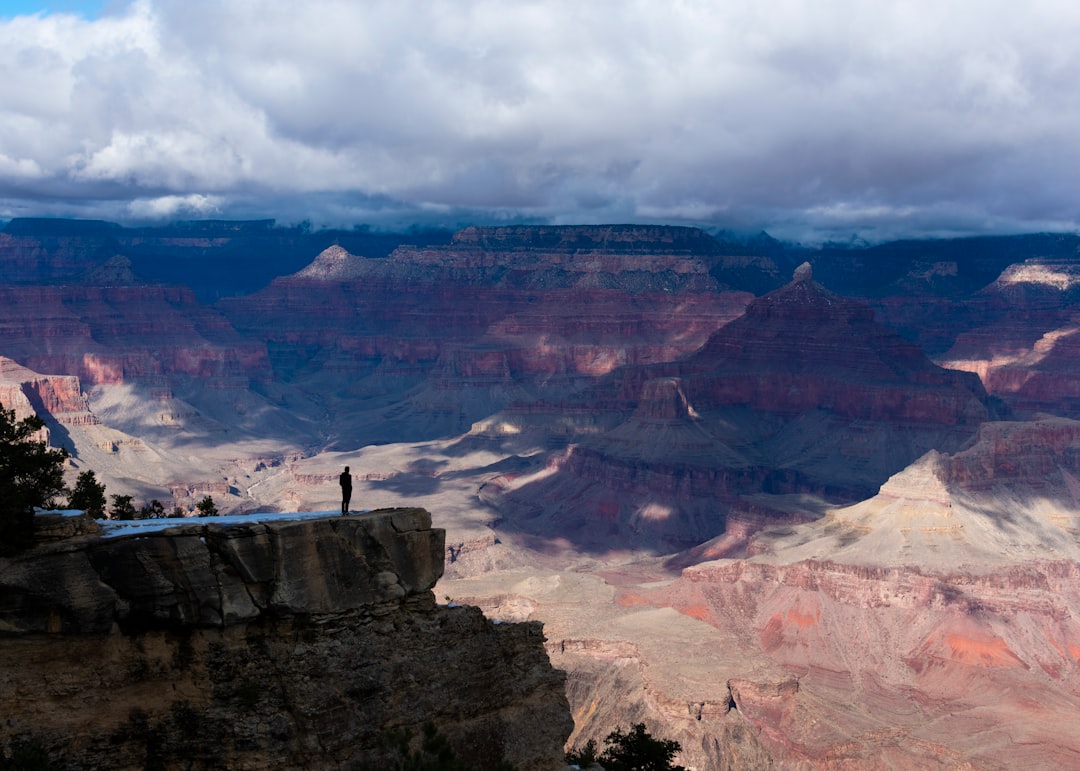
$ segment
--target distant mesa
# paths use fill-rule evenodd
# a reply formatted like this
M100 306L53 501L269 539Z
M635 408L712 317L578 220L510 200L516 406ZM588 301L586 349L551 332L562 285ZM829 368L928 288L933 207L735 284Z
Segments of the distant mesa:
M480 248L490 250L533 250L566 252L581 251L600 253L656 253L712 255L720 253L720 244L705 231L693 227L652 225L626 225L467 227L454 234L450 248Z

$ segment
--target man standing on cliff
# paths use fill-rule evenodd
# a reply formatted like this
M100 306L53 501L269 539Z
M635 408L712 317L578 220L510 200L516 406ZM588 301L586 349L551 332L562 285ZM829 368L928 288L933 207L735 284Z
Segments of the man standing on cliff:
M352 489L352 483L351 478L350 469L347 465L339 477L339 481L342 493L342 501L341 513L344 517L349 514L349 506Z

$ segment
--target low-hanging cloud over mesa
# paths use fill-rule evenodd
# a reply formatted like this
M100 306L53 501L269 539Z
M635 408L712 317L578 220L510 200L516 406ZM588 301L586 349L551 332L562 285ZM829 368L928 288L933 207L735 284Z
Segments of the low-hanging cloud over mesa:
M0 20L0 218L43 215L93 217L132 222L205 217L267 217L325 225L531 221L554 222L667 222L768 230L792 238L917 235L1078 229L1080 208L1080 5L1065 2L931 1L684 1L327 0L142 0L112 5L96 19L43 13Z

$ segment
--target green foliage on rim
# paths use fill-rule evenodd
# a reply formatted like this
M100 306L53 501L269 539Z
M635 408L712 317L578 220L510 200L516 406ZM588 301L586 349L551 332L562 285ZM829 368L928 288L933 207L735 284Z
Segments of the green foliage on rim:
M10 555L31 547L34 542L34 507L51 508L56 498L65 492L63 476L63 464L68 456L66 450L49 448L46 443L33 438L44 428L44 421L35 415L16 421L14 411L0 408L0 554Z

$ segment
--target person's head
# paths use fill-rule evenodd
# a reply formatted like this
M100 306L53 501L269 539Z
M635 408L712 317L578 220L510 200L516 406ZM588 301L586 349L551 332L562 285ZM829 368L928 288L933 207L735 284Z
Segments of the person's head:
M350 467L349 466L345 466L344 468L344 472L347 473L351 472L350 471Z

